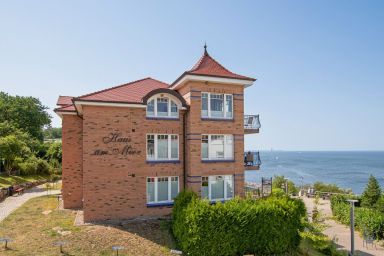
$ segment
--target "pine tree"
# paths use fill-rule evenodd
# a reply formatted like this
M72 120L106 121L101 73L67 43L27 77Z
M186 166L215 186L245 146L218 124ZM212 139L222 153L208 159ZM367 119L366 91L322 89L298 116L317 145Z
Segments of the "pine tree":
M362 202L362 206L366 207L373 208L379 199L381 195L381 189L379 184L377 180L374 176L370 175L368 183L363 193L361 198Z

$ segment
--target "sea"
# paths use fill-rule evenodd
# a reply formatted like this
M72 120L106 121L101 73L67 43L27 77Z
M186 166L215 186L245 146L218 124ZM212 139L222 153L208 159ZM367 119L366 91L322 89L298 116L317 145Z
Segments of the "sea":
M304 184L312 184L317 181L334 184L346 189L351 189L354 193L359 194L363 192L366 185L371 174L376 177L384 190L384 151L350 151L346 152L336 151L323 151L319 152L311 151L261 151L260 156L262 163L259 171L245 171L245 181L261 184L261 177L270 178L276 175L282 175L295 183L299 187Z

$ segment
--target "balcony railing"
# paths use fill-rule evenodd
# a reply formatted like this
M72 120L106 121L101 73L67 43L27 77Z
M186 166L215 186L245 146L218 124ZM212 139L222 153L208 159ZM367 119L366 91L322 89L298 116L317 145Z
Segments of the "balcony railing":
M261 163L260 155L259 152L253 151L249 151L244 153L244 166L246 170L259 170Z
M259 118L259 115L245 115L244 118L244 129L245 133L258 133L261 126Z

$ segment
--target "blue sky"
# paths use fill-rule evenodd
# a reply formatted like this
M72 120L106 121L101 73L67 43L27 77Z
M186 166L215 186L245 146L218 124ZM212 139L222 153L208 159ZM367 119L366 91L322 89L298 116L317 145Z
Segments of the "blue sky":
M130 3L123 1L2 1L0 5L0 89L14 95L31 95L40 98L43 104L53 109L58 95L79 95L149 76L171 83L184 71L192 66L202 54L202 46L206 40L211 55L232 71L257 78L257 82L245 92L245 111L250 114L260 114L262 125L260 135L246 135L246 148L258 149L309 150L384 150L384 32L384 2L380 1L169 1L138 1ZM60 126L60 120L52 111L53 126Z

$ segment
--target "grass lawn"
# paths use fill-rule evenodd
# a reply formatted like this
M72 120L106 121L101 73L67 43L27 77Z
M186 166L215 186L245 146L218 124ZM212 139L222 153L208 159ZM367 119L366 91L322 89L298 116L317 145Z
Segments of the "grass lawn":
M64 246L65 255L115 255L111 249L112 245L120 245L126 247L118 255L169 255L170 248L175 248L174 242L169 232L170 222L157 220L141 222L130 223L123 226L111 226L97 225L76 227L73 225L75 217L75 212L68 210L57 210L57 201L56 196L45 196L32 199L14 212L0 224L0 237L9 237L14 241L9 244L9 250L5 250L2 246L0 249L0 255L59 255L59 248L53 246L54 241L66 241L69 243Z
M46 179L50 176L48 175L38 175L20 176L8 176L0 175L0 188L8 187L11 185L19 184L27 182L31 182L41 180Z

